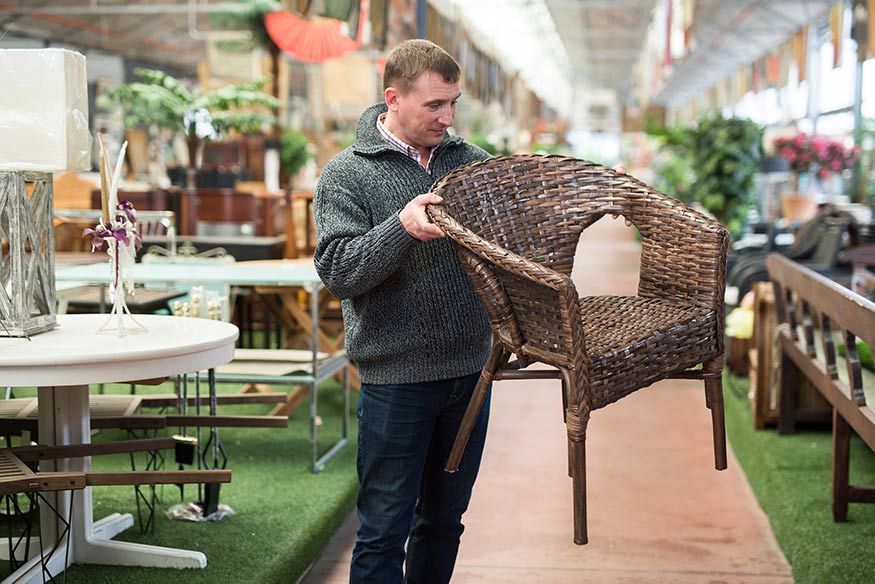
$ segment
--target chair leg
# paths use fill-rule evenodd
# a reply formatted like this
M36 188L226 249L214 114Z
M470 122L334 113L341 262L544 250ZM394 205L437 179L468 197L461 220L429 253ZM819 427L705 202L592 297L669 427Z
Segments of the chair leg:
M715 467L718 471L727 469L727 455L725 425L723 392L722 387L722 377L719 376L705 379L706 400L710 405L712 421Z
M585 440L573 441L569 439L570 459L572 467L573 511L573 524L574 544L581 545L588 544L586 498L586 471Z
M568 392L570 391L571 383L568 370L563 368L562 370L561 386L563 406L563 423L567 423L568 397ZM569 437L568 441L567 454L567 471L568 477L573 477L573 472L574 464L572 456L572 441Z
M507 360L508 354L500 344L496 343L493 347L481 374L460 425L448 460L444 470L451 473L457 471L477 418L482 408L489 391L491 383L497 371Z

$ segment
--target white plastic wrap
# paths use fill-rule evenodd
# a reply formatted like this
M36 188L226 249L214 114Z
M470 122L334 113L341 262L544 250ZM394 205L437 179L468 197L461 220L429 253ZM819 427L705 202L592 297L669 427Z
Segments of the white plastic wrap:
M9 49L0 51L0 151L0 170L26 170L46 172L90 170L91 138L88 127L88 107L86 61L82 54L64 49Z

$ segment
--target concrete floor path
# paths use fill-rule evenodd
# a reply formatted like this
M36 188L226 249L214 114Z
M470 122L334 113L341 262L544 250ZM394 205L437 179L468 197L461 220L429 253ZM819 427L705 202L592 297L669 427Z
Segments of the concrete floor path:
M728 471L714 471L710 416L704 404L703 383L688 381L665 381L638 392L592 415L587 434L589 545L576 547L572 542L571 481L566 475L566 434L562 421L559 383L554 381L503 381L494 385L489 434L482 467L468 513L453 582L460 584L539 583L792 583L791 571L734 456L730 453ZM640 249L622 220L603 219L584 233L573 276L581 294L635 294ZM348 581L348 567L357 521L353 512L302 581L306 584L340 584Z

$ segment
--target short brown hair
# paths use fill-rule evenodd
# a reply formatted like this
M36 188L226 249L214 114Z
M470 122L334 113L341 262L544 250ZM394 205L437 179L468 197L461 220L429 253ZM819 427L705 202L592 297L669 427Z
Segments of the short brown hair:
M388 55L384 71L384 89L393 87L402 93L408 92L421 74L426 71L433 71L442 77L446 83L455 83L459 81L461 69L459 65L451 55L433 42L421 39L414 39L403 42L394 48Z

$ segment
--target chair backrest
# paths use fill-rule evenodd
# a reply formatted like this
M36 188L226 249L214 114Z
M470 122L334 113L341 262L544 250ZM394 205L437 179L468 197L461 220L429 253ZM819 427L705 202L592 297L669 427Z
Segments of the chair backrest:
M98 218L93 221L87 219L62 216L55 216L53 221L54 227L54 243L55 251L66 252L83 252L91 250L91 244L90 239L83 237L83 231L89 228L93 228L99 218L99 213Z
M169 237L175 238L176 234L176 228L175 213L172 211L151 211L145 210L136 212L138 229L141 235L165 235Z
M632 177L591 162L555 156L517 155L490 159L460 168L440 178L431 191L443 197L444 205L430 208L432 218L455 242L462 262L483 300L498 336L516 350L524 343L548 362L559 363L570 361L579 322L577 294L570 279L579 238L583 230L607 214L622 214L637 227L643 240L638 294L643 297L682 298L688 303L710 308L721 307L725 276L725 254L729 235L721 225Z
M788 258L806 263L810 260L819 265L833 266L836 262L838 254L847 242L847 247L853 247L859 244L859 225L855 217L846 211L827 206L814 217L804 224L798 229L794 243L782 253Z
M66 208L87 209L91 206L92 198L92 190L96 188L97 184L93 181L84 178L73 172L63 172L53 176L53 203L56 208Z
M141 259L141 263L158 264L171 264L180 263L192 265L228 264L236 262L236 258L228 253L224 247L212 247L201 253L191 241L184 241L177 248L177 253L171 253L165 248L158 246L150 246L143 255Z
M199 188L182 192L182 203L181 232L185 235L235 235L256 235L256 222L259 216L259 201L255 194L228 189Z
M59 209L54 209L56 233L58 240L57 249L61 251L82 251L90 247L90 242L81 237L82 229L91 228L100 221L102 214L100 209ZM137 228L141 236L166 236L169 247L175 255L176 242L176 228L175 213L170 211L136 210Z
M811 267L830 268L836 265L839 253L843 247L843 241L847 225L842 220L830 219L823 224L823 229L809 258L803 262Z

